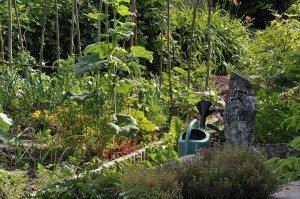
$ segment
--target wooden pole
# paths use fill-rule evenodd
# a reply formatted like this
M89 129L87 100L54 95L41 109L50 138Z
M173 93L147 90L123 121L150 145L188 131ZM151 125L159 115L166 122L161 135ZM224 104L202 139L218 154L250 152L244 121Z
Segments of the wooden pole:
M75 19L76 26L77 42L77 49L78 57L81 57L81 41L80 26L79 17L78 2L79 1L75 0L75 11L76 21Z
M190 82L191 80L190 76L192 64L192 57L193 41L195 25L196 13L198 5L200 0L197 0L194 6L193 13L192 25L191 29L190 38L190 44L189 55L188 72L187 89L187 95L189 95Z
M16 18L18 29L19 39L21 53L22 52L24 51L23 43L22 34L19 18L19 15L16 4L16 0L14 0L13 3L14 8L15 12Z
M206 65L207 69L206 73L205 90L207 90L209 85L210 69L211 53L211 19L212 5L212 1L210 0L208 0L208 12L207 29L208 27L207 34L207 39L208 45L207 58Z
M43 55L43 51L45 43L44 44L45 40L45 31L46 27L47 13L47 0L44 0L44 14L43 18L42 31L41 39L40 54L39 64L40 66L44 65L42 63L44 58Z
M97 25L97 42L100 42L101 40L101 22L102 21L98 20ZM103 1L101 0L99 0L99 4L98 11L100 13L102 13L102 7Z
M163 49L164 45L163 41L164 29L164 16L165 18L164 14L165 0L162 0L162 6L161 23L161 31L160 38L161 46L160 50L161 54L160 59L160 63L159 78L160 76L159 83L159 88L161 89L163 79L162 78L163 61L163 54L164 56Z
M4 46L4 42L2 34L2 26L1 17L0 20L0 45L1 57L1 61L4 62L5 60Z
M11 0L8 0L8 53L9 63L13 62L12 61L12 17L11 4Z
M57 60L60 60L60 38L59 33L60 35L59 23L59 19L58 4L58 0L55 0L54 5L55 3L55 12L56 28L56 44L57 56Z
M171 0L168 0L167 13L167 44L168 62L168 68L169 76L168 74L169 87L169 91L171 107L170 113L173 114L174 109L173 98L172 81L172 70L171 63L170 46L170 8Z

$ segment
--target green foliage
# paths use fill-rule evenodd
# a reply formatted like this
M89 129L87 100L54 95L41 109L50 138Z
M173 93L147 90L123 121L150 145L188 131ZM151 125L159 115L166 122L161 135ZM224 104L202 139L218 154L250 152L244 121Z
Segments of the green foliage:
M256 92L259 103L259 109L256 120L255 129L258 141L266 142L287 142L300 133L297 120L298 120L298 115L299 93L297 89L299 85L299 75L300 71L298 66L299 48L298 48L300 44L298 39L300 35L298 30L300 26L299 21L295 19L293 15L278 15L276 20L272 21L271 25L263 32L260 31L256 33L251 49L253 56L250 60L249 64L250 74L257 87Z
M246 0L230 0L232 1L224 0L213 0L217 5L229 11L230 11L231 15L232 15L241 19L245 19L246 16L249 16L254 19L253 22L254 26L258 28L264 28L268 26L268 23L274 19L273 13L276 12L282 13L286 11L293 1L279 0L254 0L250 1Z
M65 165L60 166L53 169L44 167L40 165L38 170L45 175L51 176L52 179L55 179L46 186L39 190L37 192L34 196L28 195L23 196L22 198L38 198L42 199L47 198L97 198L118 199L120 191L119 184L119 174L114 172L97 173L92 170L97 168L97 164L93 163L88 164L84 165L84 169L80 169L78 166L74 165L69 166ZM74 174L78 176L81 172L81 176L74 177Z
M170 128L170 132L166 135L165 136L165 142L169 147L173 148L174 151L178 151L178 142L180 135L183 131L183 125L181 119L179 117L173 116L171 119Z
M109 141L112 140L114 134L112 134L107 127L107 125L110 121L111 111L110 107L105 104L102 110L104 115L99 115L90 111L85 105L76 103L75 101L66 100L62 105L58 107L58 118L60 122L62 127L58 135L58 140L66 147L70 146L74 146L83 148L87 148L89 154L96 154L100 155Z
M238 147L234 148L228 146L224 148L204 149L200 150L194 159L188 160L181 163L171 162L162 167L166 170L173 171L179 183L183 183L182 192L183 197L191 199L194 198L248 198L265 198L278 188L279 183L272 171L272 167L268 164L265 163L266 160L264 156L255 149L246 147Z
M276 169L273 171L278 175L279 175L280 180L285 183L289 182L294 181L300 178L300 136L297 137L295 137L291 142L290 140L289 145L292 149L293 156L290 156L284 159L274 158L270 159L269 162L274 162L276 165Z
M124 198L133 199L139 198L152 199L182 199L181 193L181 187L179 183L175 180L175 175L167 171L161 171L159 172L155 170L150 170L146 168L142 167L129 167L125 172L121 179L122 184L124 191L122 194Z
M18 170L17 170L14 172L13 173L8 171L1 168L0 171L0 185L1 189L0 194L0 198L4 198L2 199L9 198L16 198L21 195L24 190L28 185L28 177L25 172Z
M249 34L246 28L240 20L231 19L229 13L223 10L217 9L212 15L211 22L212 62L213 70L217 73L227 73L228 71L242 69L246 66L242 61L241 57L247 57L247 47L249 39ZM173 53L176 61L180 62L172 65L180 64L180 68L186 69L187 67L188 50L190 47L190 35L192 19L192 13L193 7L189 6L183 6L183 9L175 9L172 15L172 38L177 41L172 48L180 50ZM200 67L203 67L206 59L207 49L207 40L206 36L207 32L207 17L208 13L207 9L203 9L196 15L196 25L194 33L193 50L193 58L192 71L199 70L198 75L200 71Z
M126 136L135 135L136 133L139 129L137 126L137 122L136 121L132 116L121 114L114 114L113 117L113 123L108 123L109 128L110 128L113 133L122 135Z
M146 132L152 132L156 130L156 125L147 119L142 111L134 111L134 110L130 112L130 116L131 115L136 119L138 127L139 127L141 131Z

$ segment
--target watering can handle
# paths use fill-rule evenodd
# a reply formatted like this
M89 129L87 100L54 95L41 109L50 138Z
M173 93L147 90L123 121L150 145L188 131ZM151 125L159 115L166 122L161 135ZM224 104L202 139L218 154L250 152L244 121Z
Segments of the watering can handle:
M187 130L185 138L184 153L186 155L188 155L188 145L192 129L195 124L196 129L197 128L200 129L200 124L198 120L196 119L194 119L189 125Z

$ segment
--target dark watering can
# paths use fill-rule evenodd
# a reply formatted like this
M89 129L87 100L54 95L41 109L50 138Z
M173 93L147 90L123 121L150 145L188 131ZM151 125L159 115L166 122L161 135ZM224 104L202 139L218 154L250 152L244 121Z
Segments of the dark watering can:
M205 123L206 119L213 111L210 110L210 105L211 107L212 103L207 101L201 101L197 103L197 107L201 115L201 123L196 119L195 119L190 123L186 132L182 133L178 141L178 151L179 157L185 156L186 155L195 154L195 151L201 148L206 148L210 147L210 135L206 132L204 131L205 127Z

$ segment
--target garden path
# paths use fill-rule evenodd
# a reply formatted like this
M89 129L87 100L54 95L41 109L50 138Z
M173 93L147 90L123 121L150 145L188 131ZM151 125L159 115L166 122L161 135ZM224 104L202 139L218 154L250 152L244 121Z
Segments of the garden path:
M271 195L270 199L300 199L300 180L297 181L289 183L283 187L282 188L279 192L276 193Z

